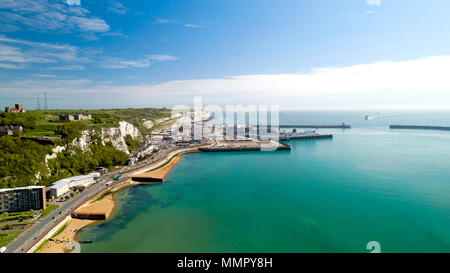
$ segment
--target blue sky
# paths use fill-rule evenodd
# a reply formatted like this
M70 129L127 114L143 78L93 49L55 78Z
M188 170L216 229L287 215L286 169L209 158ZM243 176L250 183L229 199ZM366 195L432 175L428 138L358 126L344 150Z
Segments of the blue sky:
M445 0L424 1L384 0L226 0L155 1L121 0L0 0L0 99L2 106L22 102L29 109L36 108L36 92L46 90L50 108L80 108L170 106L177 104L193 104L193 96L203 96L205 103L226 104L279 104L283 107L308 109L337 108L450 108L450 85L446 71L450 71L450 20L448 16L450 2Z

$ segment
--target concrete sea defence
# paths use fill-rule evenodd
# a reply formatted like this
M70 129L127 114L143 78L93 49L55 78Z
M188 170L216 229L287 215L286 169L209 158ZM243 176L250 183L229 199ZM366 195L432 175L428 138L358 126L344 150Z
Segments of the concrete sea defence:
M351 125L345 124L342 124L338 125L279 125L280 128L308 128L319 129L323 128L340 129L351 129Z
M390 129L410 129L429 130L437 130L450 131L450 127L438 126L428 126L410 125L390 125Z
M164 181L164 179L162 178L156 178L151 176L153 175L147 174L138 174L140 175L136 175L131 178L133 182L151 183L163 183Z
M285 150L289 150L292 148L288 145L283 143L274 142L266 141L268 142L260 141L253 142L251 141L240 141L232 142L234 141L228 142L219 142L217 145L209 147L203 147L199 148L199 152L235 152L258 151L262 151L266 148L272 148L277 151Z
M78 219L91 220L99 220L97 221L105 220L107 219L106 214L107 213L78 213L74 212L73 214L72 212L72 218Z
M315 134L311 135L301 135L289 136L284 139L279 139L281 140L285 140L302 139L328 139L333 138L333 135L331 134Z
M221 148L216 148L212 147L214 148L200 148L198 149L202 152L235 152L256 151L260 151L263 150L259 147L242 147L238 148L232 147L225 148L227 147ZM277 151L284 150L290 150L290 147L288 146L281 146L276 148Z

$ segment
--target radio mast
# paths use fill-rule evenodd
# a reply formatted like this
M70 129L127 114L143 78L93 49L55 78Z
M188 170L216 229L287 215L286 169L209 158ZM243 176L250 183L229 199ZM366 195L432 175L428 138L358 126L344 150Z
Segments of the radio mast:
M39 91L37 94L37 110L40 110L40 102Z
M45 103L44 109L47 110L48 110L47 101L46 91L44 91Z

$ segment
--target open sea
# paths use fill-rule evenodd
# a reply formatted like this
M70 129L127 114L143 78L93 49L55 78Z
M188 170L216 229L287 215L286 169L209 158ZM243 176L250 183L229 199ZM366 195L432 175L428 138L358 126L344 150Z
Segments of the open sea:
M184 155L182 161L172 170L165 184L136 186L121 191L115 195L118 205L116 216L109 221L83 229L80 235L82 240L92 240L93 244L82 244L82 252L367 252L367 242L378 241L382 252L450 252L450 131L402 130L389 130L389 124L427 125L450 126L450 111L383 112L339 111L288 112L280 112L280 124L351 124L353 129L319 129L319 133L332 133L335 138L319 140L294 140L287 142L292 147L292 151L233 153L200 153ZM374 118L364 121L366 113Z

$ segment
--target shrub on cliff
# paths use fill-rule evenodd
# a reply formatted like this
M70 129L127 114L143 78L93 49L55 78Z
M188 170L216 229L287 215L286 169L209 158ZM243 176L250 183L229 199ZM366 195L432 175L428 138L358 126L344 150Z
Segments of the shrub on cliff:
M0 137L0 188L18 187L31 185L35 183L37 179L35 175L39 173L43 174L46 170L44 163L45 155L51 152L52 145L42 145L30 140L23 140L17 137L8 136Z

